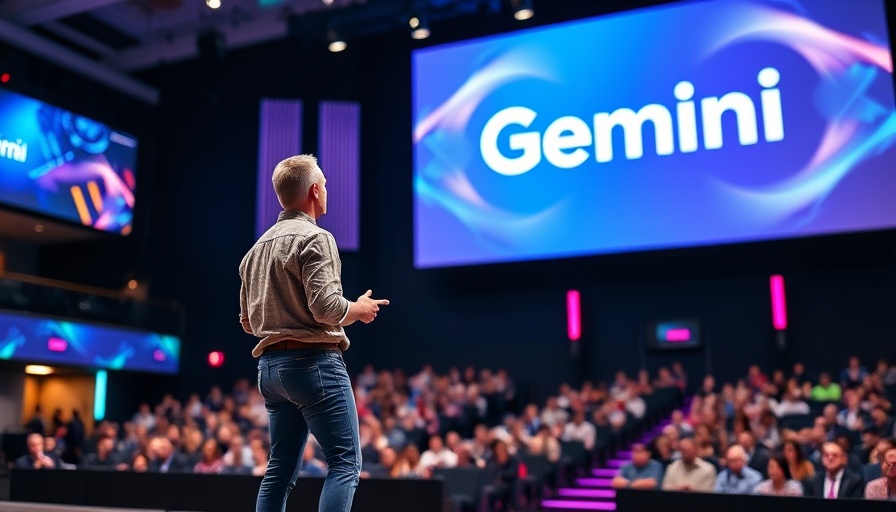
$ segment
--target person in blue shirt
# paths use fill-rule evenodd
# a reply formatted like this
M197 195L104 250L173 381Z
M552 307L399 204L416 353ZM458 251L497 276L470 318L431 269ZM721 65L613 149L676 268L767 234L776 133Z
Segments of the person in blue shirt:
M719 473L716 479L715 492L729 494L751 494L759 483L763 480L762 474L754 469L747 466L747 455L744 449L739 445L733 445L728 448L726 459L727 468Z
M622 466L619 471L619 474L613 479L612 484L614 488L651 489L659 489L662 481L664 472L662 464L655 460L651 459L650 452L644 444L638 443L632 444L632 461Z

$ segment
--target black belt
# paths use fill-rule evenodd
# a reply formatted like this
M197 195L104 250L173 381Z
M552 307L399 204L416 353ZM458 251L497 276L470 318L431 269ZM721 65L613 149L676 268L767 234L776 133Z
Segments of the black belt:
M302 349L312 349L326 351L342 351L338 344L330 343L313 343L296 340L284 340L264 347L264 352L271 351Z

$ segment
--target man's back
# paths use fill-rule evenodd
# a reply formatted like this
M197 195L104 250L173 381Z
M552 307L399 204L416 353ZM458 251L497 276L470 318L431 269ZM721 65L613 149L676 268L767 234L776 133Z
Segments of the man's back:
M339 324L348 311L348 301L343 297L340 278L341 264L333 236L318 226L309 215L295 210L282 211L277 222L258 240L245 256L240 265L242 284L241 298L243 304L241 321L245 330L262 339L252 352L255 357L259 356L265 347L284 339L294 339L310 343L338 343L344 351L350 342Z

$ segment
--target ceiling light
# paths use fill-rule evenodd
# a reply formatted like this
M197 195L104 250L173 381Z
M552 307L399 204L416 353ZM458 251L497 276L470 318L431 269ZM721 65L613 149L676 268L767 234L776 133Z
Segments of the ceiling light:
M221 7L221 0L206 0L206 3L209 8L213 9L217 9Z
M42 365L27 365L25 368L25 373L32 375L46 375L50 374L54 371L51 367Z
M333 0L322 0L322 2L323 4L328 6L333 4Z
M512 0L511 4L512 4L514 11L514 18L520 21L528 20L534 16L534 0Z
M330 52L337 53L343 51L347 48L347 44L343 38L334 30L329 30L328 33L328 48Z
M411 37L416 40L420 40L425 39L430 36L431 33L428 21L426 17L422 15L412 15L408 22L411 29Z

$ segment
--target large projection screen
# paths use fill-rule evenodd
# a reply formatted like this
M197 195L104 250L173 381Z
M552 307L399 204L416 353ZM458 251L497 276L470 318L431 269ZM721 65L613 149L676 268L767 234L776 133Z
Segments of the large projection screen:
M896 124L889 39L883 1L801 0L797 1L723 0L685 2L422 49L412 53L415 267L430 268L734 243L884 229L896 226L896 153L893 146Z

